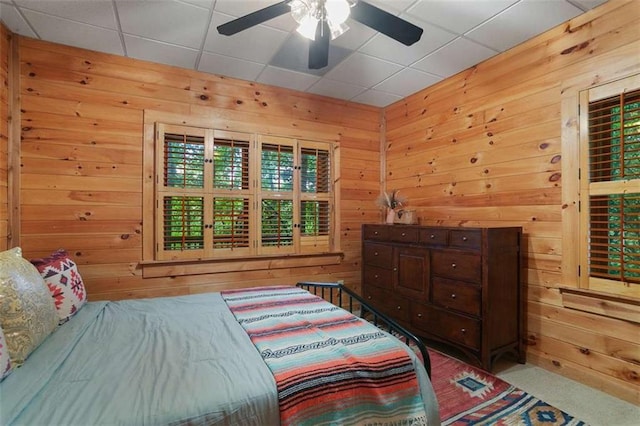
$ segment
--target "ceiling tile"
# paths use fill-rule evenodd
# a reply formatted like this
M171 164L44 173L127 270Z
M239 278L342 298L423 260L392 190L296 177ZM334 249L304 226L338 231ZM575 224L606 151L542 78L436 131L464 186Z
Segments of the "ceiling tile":
M420 20L406 16L401 17L420 27L424 30L420 40L410 47L403 44L385 35L379 33L372 38L360 51L367 54L396 63L404 65L409 65L444 45L453 39L457 36L447 31L442 30Z
M0 3L0 17L2 22L13 32L24 36L36 38L37 36L28 24L18 12L14 6L4 3Z
M444 77L453 75L459 72L477 64L497 54L497 52L464 38L459 38L411 66L414 68Z
M255 81L259 74L264 69L264 65L257 63L235 58L215 54L203 53L199 63L198 70L215 74L229 76L250 81Z
M175 1L136 1L116 0L117 7L123 32L128 34L188 47L199 49L206 31L210 13L208 10L189 4Z
M39 36L43 39L57 43L103 52L121 55L124 54L122 43L119 34L115 31L54 17L53 16L27 10L23 10L23 14L36 29Z
M374 30L354 20L347 20L346 23L350 29L335 39L331 41L331 45L339 46L351 50L356 50L364 44L376 34Z
M357 85L344 83L339 81L331 80L325 77L320 80L309 88L308 92L331 97L348 100L352 98L367 89Z
M410 68L405 68L374 87L375 90L377 90L401 96L407 96L414 93L439 81L442 80L442 77L435 76L421 71Z
M268 66L263 70L258 79L259 82L300 91L304 91L319 80L320 77L276 67Z
M519 0L477 0L473 1L465 0L424 0L418 2L406 11L412 16L422 17L427 21L449 30L453 32L462 34L502 11Z
M384 107L392 103L402 99L402 97L387 93L374 90L368 90L351 99L351 101L356 102L362 103L379 107Z
M125 44L127 52L127 56L139 59L175 66L191 69L194 68L199 51L197 50L169 44L128 35L124 35Z
M17 5L22 8L40 12L58 17L114 30L118 29L115 11L111 2L99 1L89 1L81 2L73 0L59 0L53 1L31 0L14 0Z
M268 63L289 35L287 32L263 26L256 26L231 36L219 35L215 27L232 19L228 16L214 12L213 18L210 27L204 47L206 52L216 53L257 62Z
M582 13L580 9L565 1L553 0L523 0L481 25L467 33L466 37L479 42L487 46L501 51L506 50Z
M584 10L588 10L596 7L604 3L608 0L573 0L573 2L578 4L584 8Z
M359 53L354 53L325 75L330 79L355 84L362 87L370 88L402 69L400 65L388 62L366 55Z

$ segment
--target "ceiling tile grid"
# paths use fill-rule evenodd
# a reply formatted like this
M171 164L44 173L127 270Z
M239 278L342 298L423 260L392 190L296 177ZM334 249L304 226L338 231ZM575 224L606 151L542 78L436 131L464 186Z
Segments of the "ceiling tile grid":
M424 31L420 40L410 46L406 46L352 19L346 20L349 30L330 42L328 67L312 71L306 66L309 42L296 32L296 22L288 13L230 36L218 35L217 26L279 2L275 0L0 0L0 19L11 31L25 36L67 45L236 78L383 107L492 57L607 1L605 0L367 0L370 4L421 27Z

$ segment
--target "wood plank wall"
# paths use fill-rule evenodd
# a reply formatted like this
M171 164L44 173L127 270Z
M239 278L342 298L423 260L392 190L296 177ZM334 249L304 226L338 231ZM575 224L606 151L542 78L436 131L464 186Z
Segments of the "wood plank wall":
M610 1L602 6L519 46L386 108L385 161L387 188L396 188L409 198L409 205L417 210L421 223L469 226L521 225L524 230L524 262L523 281L527 295L526 317L527 357L529 361L640 405L640 324L564 309L559 289L562 284L562 213L561 102L562 92L577 81L586 86L640 71L640 9L638 2Z
M358 291L360 286L360 227L362 223L378 220L379 213L373 204L379 190L380 156L379 108L362 105L156 64L19 37L22 124L20 209L21 227L20 243L27 258L45 256L62 246L77 260L91 300L149 297L211 291L250 285L293 284L301 280L332 281L341 280ZM187 116L216 117L257 127L286 129L287 135L325 138L328 130L340 135L341 167L341 246L345 256L339 265L292 267L285 262L276 269L143 279L141 272L142 248L143 114L145 110Z
M9 70L8 66L9 60L10 32L0 22L0 251L8 249L8 153L8 139L9 123L8 102Z

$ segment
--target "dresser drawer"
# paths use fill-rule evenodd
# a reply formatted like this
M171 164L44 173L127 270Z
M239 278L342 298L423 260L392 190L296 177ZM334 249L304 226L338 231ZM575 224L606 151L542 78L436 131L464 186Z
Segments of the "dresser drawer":
M472 253L467 253L451 250L442 250L432 252L432 263L431 267L434 274L439 276L456 280L461 280L475 282L480 282L482 274L481 259L480 254Z
M475 319L445 311L432 307L414 302L410 303L410 322L412 326L425 332L439 337L445 340L456 343L475 350L480 349L481 344L480 321Z
M365 300L381 312L394 319L399 320L404 322L408 322L410 317L409 306L409 301L406 299L395 295L391 292L379 288L366 286L363 292Z
M392 288L392 270L378 267L367 264L368 265L363 266L363 284L367 286L371 285L384 288Z
M389 236L389 232L390 226L380 225L368 225L363 227L363 240L388 240Z
M479 250L481 246L481 242L482 238L480 232L475 230L460 229L458 230L450 230L449 239L449 246L452 247L467 249L474 249Z
M438 277L434 277L432 284L433 292L432 296L434 304L443 308L458 311L476 316L480 316L481 312L481 286L462 282L458 282Z
M419 240L419 231L417 228L395 225L389 231L390 235L389 236L391 240L396 242L411 243L417 243Z
M419 241L424 244L443 246L446 246L447 244L449 232L445 229L435 228L422 228L419 233Z
M393 254L393 247L389 245L370 243L365 243L363 250L363 262L366 264L391 269L393 265L392 252Z

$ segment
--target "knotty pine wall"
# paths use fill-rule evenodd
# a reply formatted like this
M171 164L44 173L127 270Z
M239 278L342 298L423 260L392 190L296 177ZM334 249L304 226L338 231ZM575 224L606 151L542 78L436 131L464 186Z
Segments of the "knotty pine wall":
M90 299L118 299L176 295L258 285L293 284L301 280L332 281L341 280L358 291L360 284L360 227L363 222L378 221L379 213L374 203L380 187L380 109L227 78L19 37L21 139L20 238L19 244L28 258L44 256L61 247L67 249L78 263ZM339 264L290 268L286 261L276 269L143 279L140 264L142 257L143 114L145 110L188 116L216 117L257 128L274 129L293 137L301 135L309 139L340 135L341 179L341 246L345 256Z
M8 98L9 90L9 67L8 69L9 58L10 34L4 25L0 24L0 251L8 249L8 143L9 121L8 108L9 102Z
M634 323L563 308L559 287L563 286L561 263L563 254L562 201L562 163L561 148L561 99L567 92L640 72L640 2L610 1L599 8L425 90L387 107L384 112L386 126L384 150L387 188L395 188L408 197L410 206L416 209L422 224L473 226L523 226L524 259L523 282L527 297L526 314L527 360L634 403L640 405L640 324Z

